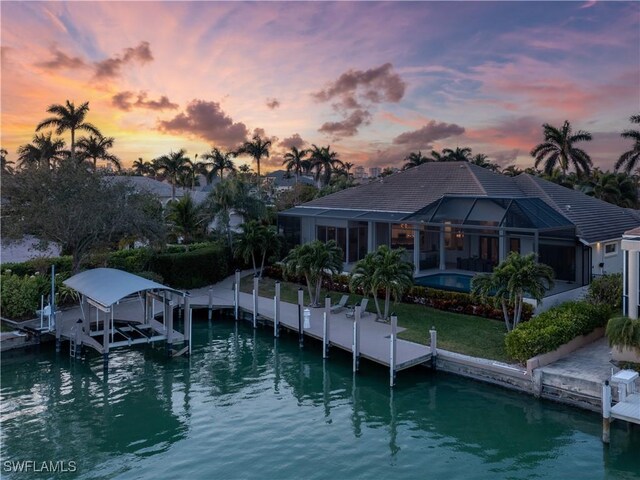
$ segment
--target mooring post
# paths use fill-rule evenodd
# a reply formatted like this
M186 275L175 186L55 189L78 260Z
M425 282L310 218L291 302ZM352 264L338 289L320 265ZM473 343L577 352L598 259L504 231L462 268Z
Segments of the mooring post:
M602 406L603 424L602 439L603 443L608 444L610 443L610 433L611 399L611 387L608 380L604 382L602 390Z
M331 298L328 294L325 298L325 311L323 317L323 358L329 358L330 331L331 307Z
M302 320L303 322L302 314L303 316L304 298L304 292L302 288L298 288L298 324L299 342L299 346L302 347L304 342L303 337L303 325Z
M184 335L186 346L188 347L187 354L190 355L191 353L191 333L192 327L191 325L192 321L192 317L190 305L190 297L188 293L184 296L183 303L184 313L183 311L184 319Z
M213 288L209 286L208 293L208 320L210 323L212 319L213 303Z
M390 385L392 388L395 384L396 374L396 361L397 347L396 343L397 329L397 316L393 313L390 318L391 322L390 347Z
M437 350L437 332L435 326L432 326L432 327L429 332L430 332L430 340L431 358L431 362L432 368L436 368Z
M274 308L274 337L279 338L279 332L280 310L281 284L278 280L275 284L275 295L274 299L275 303Z
M109 315L107 311L104 316L103 325L103 366L105 369L108 368L109 350L109 336L108 321ZM97 318L99 315L99 309L96 308ZM113 308L113 306L110 307Z
M234 317L236 321L239 319L239 296L240 274L240 270L236 269L235 273L234 294Z
M172 354L173 327L173 303L169 295L169 299L165 303L165 307L166 323L165 321L166 329L166 347L168 355L171 356Z
M359 370L359 365L360 349L359 344L360 340L359 338L359 334L361 311L361 306L357 305L355 308L353 326L353 342L352 346L353 360L353 365L352 365L354 374Z

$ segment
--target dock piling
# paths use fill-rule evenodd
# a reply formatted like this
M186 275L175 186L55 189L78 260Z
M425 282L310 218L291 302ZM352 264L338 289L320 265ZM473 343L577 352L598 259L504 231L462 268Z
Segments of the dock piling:
M234 317L236 321L239 319L239 296L240 274L240 270L236 269L235 273L234 294Z
M331 297L327 295L325 298L325 311L323 315L323 358L329 358L330 327L331 303Z
M279 332L280 310L280 306L281 286L278 280L275 284L274 311L274 337L279 338Z
M259 283L259 278L257 274L253 277L253 306L252 304L253 312L253 316L252 320L254 329L257 328L258 305Z
M357 305L355 308L354 320L353 325L353 342L352 346L353 360L353 372L355 373L359 371L360 355L360 328L361 306Z
M299 342L299 346L302 347L304 342L303 335L303 329L302 318L304 298L304 292L302 288L298 288L298 324Z
M187 354L190 355L191 353L192 313L190 306L190 298L188 294L183 298L183 306L184 310L183 314L184 316L184 336L187 349Z
M429 332L430 332L430 338L431 358L431 362L432 368L436 368L437 350L437 332L435 326L432 326L432 327Z
M611 387L608 380L604 382L602 390L602 406L603 424L602 439L603 443L608 444L610 443L610 433L611 411Z
M391 322L390 347L390 360L389 364L390 368L390 385L392 388L395 384L396 374L396 369L397 347L396 343L397 329L397 316L393 313L390 318Z
M213 288L209 286L208 293L208 320L210 323L212 319L213 303Z
M165 302L165 312L166 318L165 322L166 332L166 347L168 355L171 357L172 353L173 327L173 303L169 297L169 300Z

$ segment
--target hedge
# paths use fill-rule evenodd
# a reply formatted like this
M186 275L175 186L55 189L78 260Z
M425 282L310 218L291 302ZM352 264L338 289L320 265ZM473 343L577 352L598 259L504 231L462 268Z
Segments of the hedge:
M34 318L40 305L41 295L45 295L49 293L50 283L50 276L40 275L19 275L11 273L3 273L0 278L2 291L0 303L1 315L4 317L13 319Z
M504 320L502 311L490 305L480 302L470 294L429 288L420 286L415 286L403 295L402 302L422 305L440 310L478 316L500 320ZM329 290L346 293L350 292L349 285L350 275L338 274L324 280L323 286ZM265 268L263 275L277 280L285 280L281 265L276 264ZM528 321L533 316L533 307L529 304L524 304L521 321ZM289 277L286 280L304 284L306 279ZM384 298L384 291L379 291L378 298Z
M596 328L605 326L611 314L610 306L604 305L596 305L583 301L565 303L542 313L530 321L519 325L505 337L506 352L511 357L523 363L535 356L552 351L564 344L579 336L588 334Z
M195 288L220 281L231 273L232 264L228 250L221 246L210 246L208 247L182 253L172 253L160 254L151 258L149 270L161 276L167 285L177 288Z

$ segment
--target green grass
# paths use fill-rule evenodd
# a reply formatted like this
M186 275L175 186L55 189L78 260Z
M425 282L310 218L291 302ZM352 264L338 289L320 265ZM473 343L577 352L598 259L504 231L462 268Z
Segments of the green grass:
M505 351L504 340L506 332L503 322L486 318L443 311L413 304L397 303L390 308L398 315L399 326L407 329L399 334L400 338L423 344L430 344L430 338L429 330L434 325L438 333L438 347L446 350L473 356L502 361L510 361ZM281 282L281 300L296 304L298 287L302 286L305 294L305 302L309 301L307 287L289 282ZM260 282L260 296L272 298L275 294L275 280L268 278L263 278ZM253 286L253 278L249 276L241 279L241 291L251 293ZM328 292L323 289L321 299L328 293L335 304L343 294L338 292ZM348 303L354 304L361 300L360 296L351 293ZM375 305L370 300L367 310L375 314Z

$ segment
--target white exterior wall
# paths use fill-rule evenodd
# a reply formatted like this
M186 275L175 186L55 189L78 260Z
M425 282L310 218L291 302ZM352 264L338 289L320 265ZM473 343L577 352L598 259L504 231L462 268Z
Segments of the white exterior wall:
M621 239L602 242L597 242L590 245L592 249L592 275L598 275L616 273L622 273L623 269L623 256L621 246ZM605 254L605 245L609 244L615 244L615 254Z

